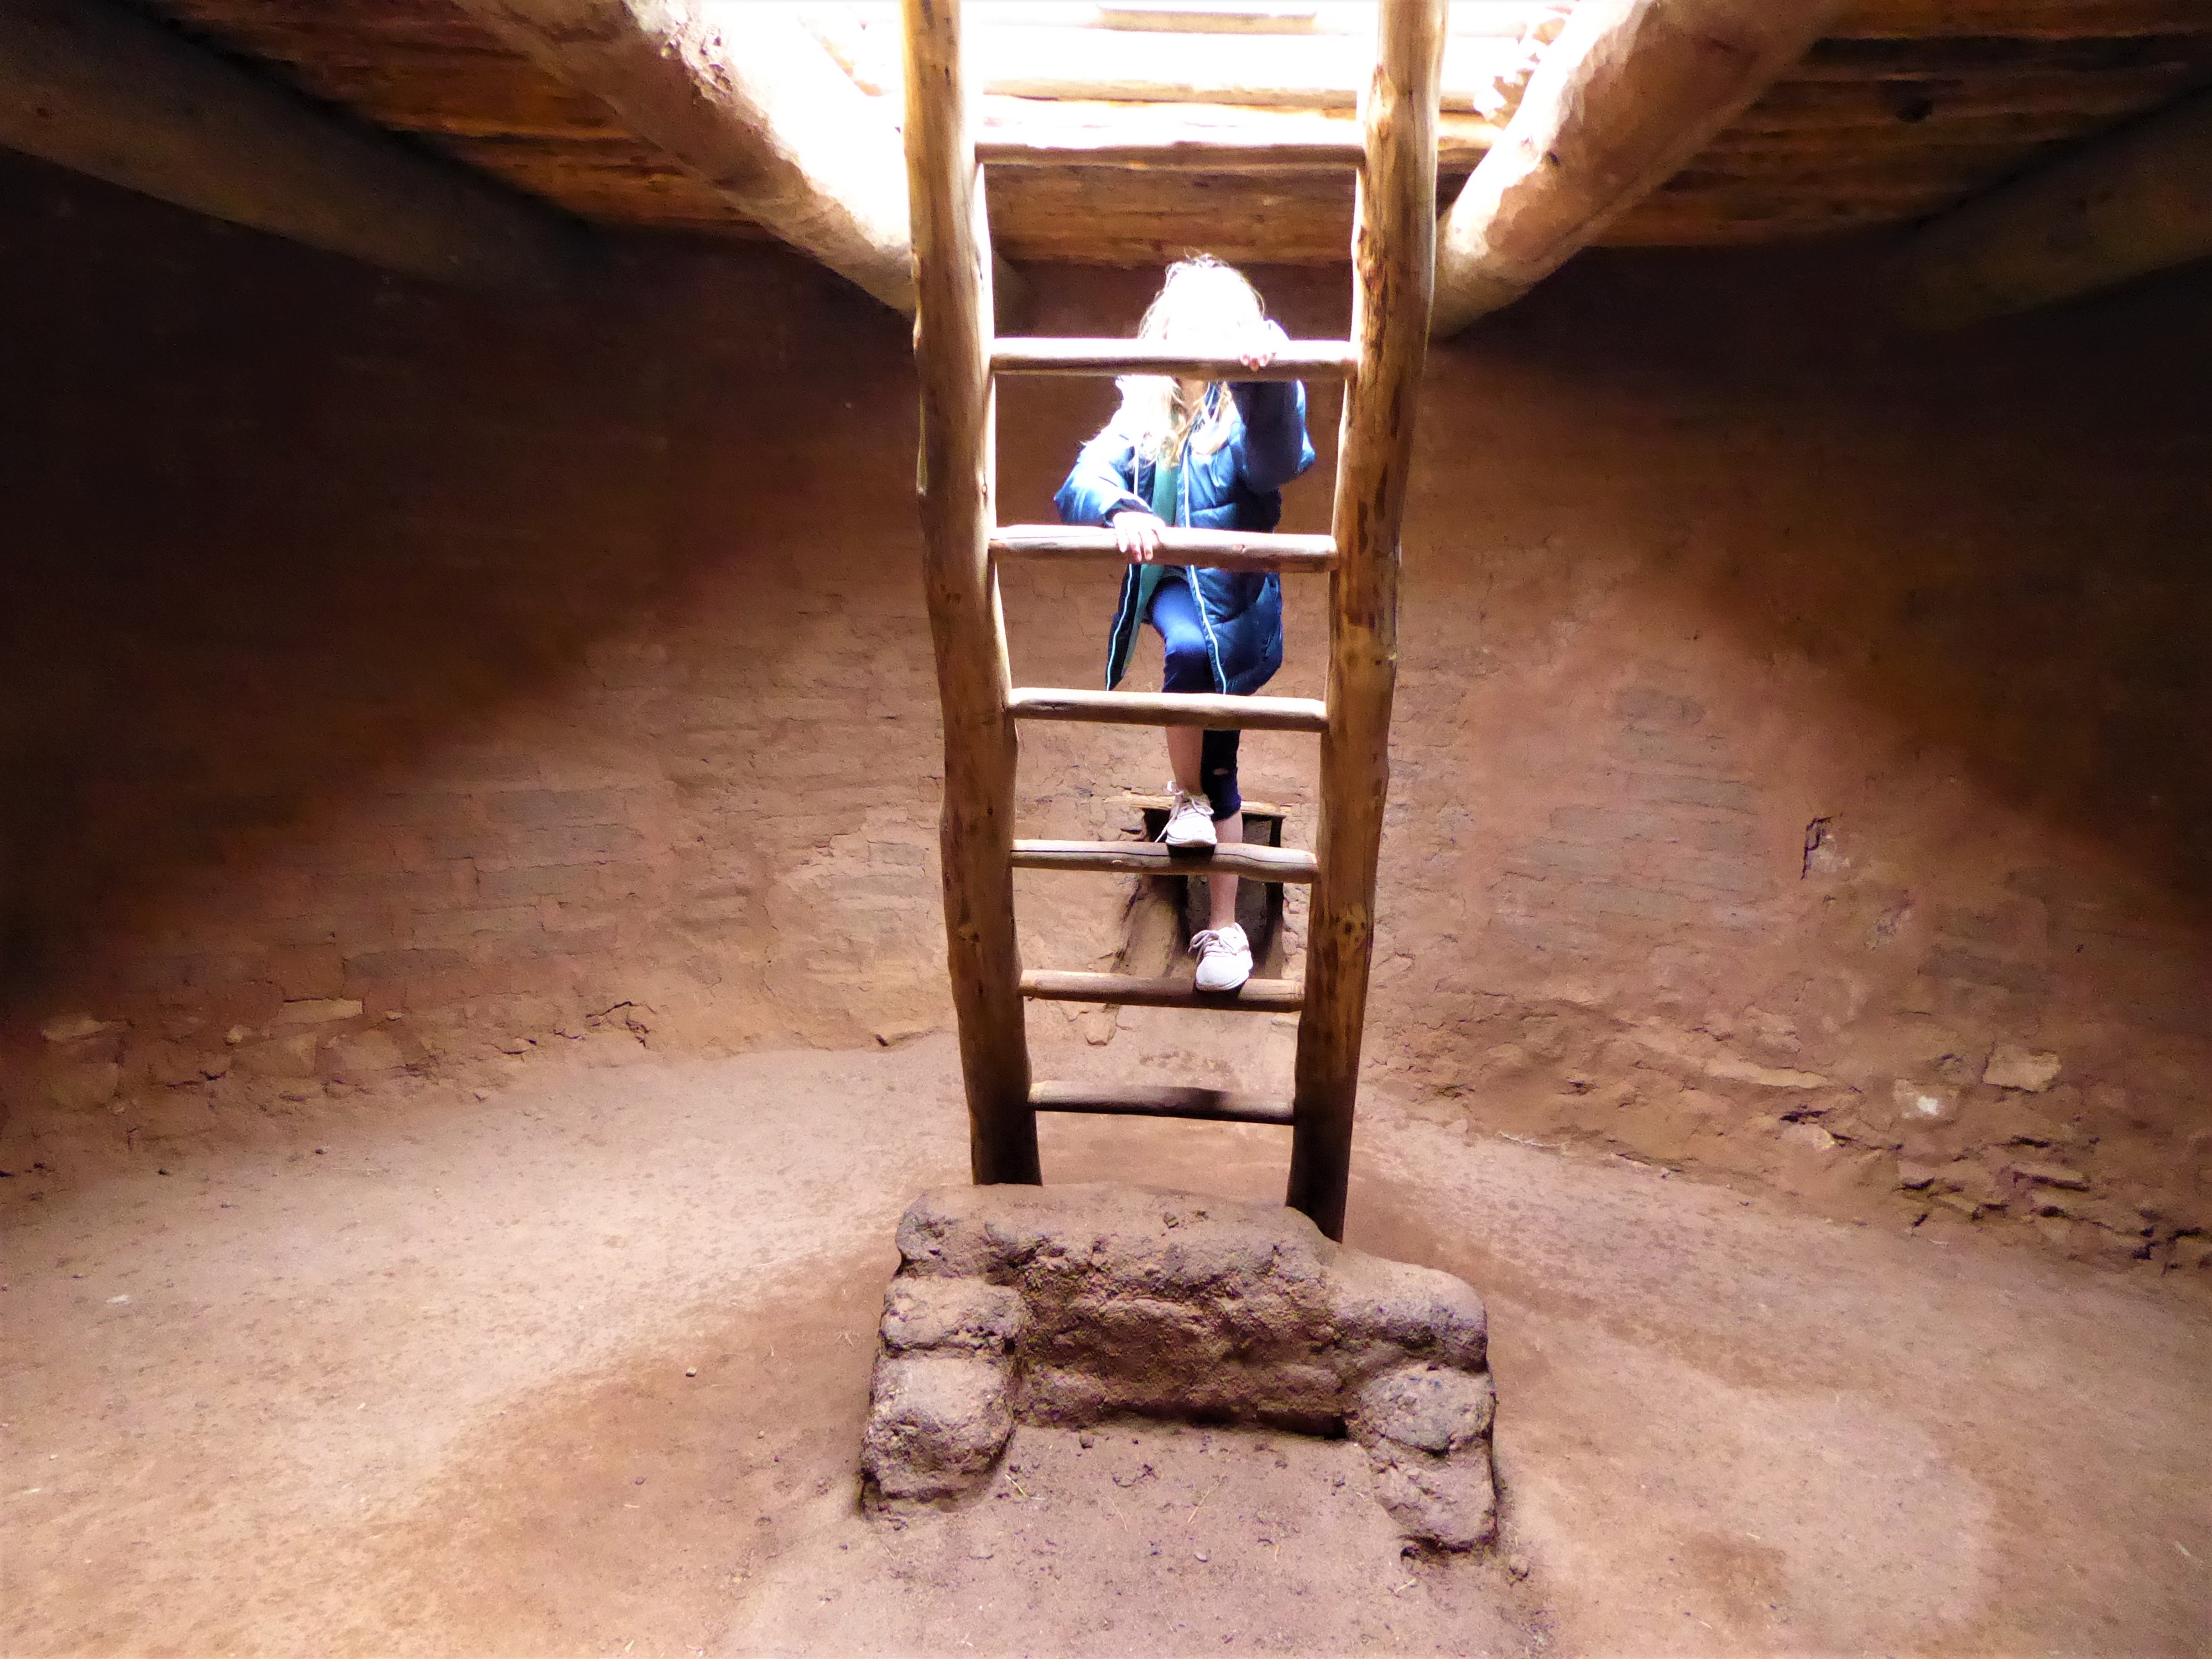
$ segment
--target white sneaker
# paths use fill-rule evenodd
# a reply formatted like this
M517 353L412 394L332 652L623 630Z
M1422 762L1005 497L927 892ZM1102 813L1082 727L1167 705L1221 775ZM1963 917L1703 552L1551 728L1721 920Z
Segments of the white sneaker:
M1247 935L1239 925L1232 924L1224 929L1202 931L1192 937L1192 947L1198 958L1195 982L1197 990L1210 992L1236 991L1249 979L1253 969L1253 957Z
M1207 797L1194 797L1178 788L1174 789L1170 811L1159 839L1171 848L1213 848L1217 844L1217 836Z

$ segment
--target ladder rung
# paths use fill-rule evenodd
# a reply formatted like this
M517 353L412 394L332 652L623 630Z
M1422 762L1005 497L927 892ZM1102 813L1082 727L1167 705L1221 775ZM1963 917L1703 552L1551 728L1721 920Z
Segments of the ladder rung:
M1067 1113L1139 1115L1290 1126L1294 1120L1291 1105L1208 1088L1167 1085L1096 1085L1042 1082L1033 1087L1030 1103L1036 1111Z
M1239 571L1325 572L1335 566L1336 554L1333 539L1326 535L1292 535L1169 528L1162 533L1162 562ZM1116 546L1114 531L1106 528L1036 525L1001 526L990 538L990 550L994 556L1085 558L1121 563L1127 558Z
M1074 338L1003 337L994 341L991 367L998 374L1066 375L1110 375L1138 374L1236 382L1351 376L1356 370L1359 356L1356 346L1347 339L1279 342L1273 359L1264 368L1248 368L1234 353L1193 355L1187 348L1125 338Z
M1285 805L1244 798L1242 805L1242 813L1245 817L1284 818L1288 810ZM1128 805L1139 811L1156 811L1165 812L1172 810L1173 801L1171 796L1133 794L1127 798Z
M1014 842L1012 862L1017 868L1134 873L1153 875L1235 875L1276 883L1311 883L1317 874L1317 861L1310 851L1253 843L1224 843L1212 849L1181 850L1160 842L1020 840Z
M1209 728L1324 732L1328 726L1327 707L1320 700L1182 693L1134 693L1058 689L1024 688L1012 691L1008 708L1016 718L1144 726L1193 726Z
M1303 1005L1303 985L1290 980L1249 980L1237 992L1200 993L1188 977L1144 978L1103 973L1031 969L1023 973L1021 994L1031 999L1144 1006L1164 1006L1273 1012L1297 1012Z

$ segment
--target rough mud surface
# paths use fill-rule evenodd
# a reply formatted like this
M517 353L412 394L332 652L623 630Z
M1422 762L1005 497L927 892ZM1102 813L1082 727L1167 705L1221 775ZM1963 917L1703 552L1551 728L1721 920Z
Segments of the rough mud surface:
M1376 1497L1411 1541L1459 1550L1492 1540L1496 1504L1490 1443L1496 1395L1485 1367L1486 1317L1479 1296L1449 1273L1370 1256L1327 1240L1307 1218L1281 1206L1109 1182L1043 1187L954 1187L924 1194L908 1208L896 1232L902 1267L888 1290L861 1462L871 1494L889 1504L965 1498L988 1480L1017 1418L1033 1425L1085 1426L1127 1417L1352 1435L1367 1450Z
M937 848L942 747L915 515L915 394L908 325L798 256L763 245L628 246L585 305L417 285L0 154L0 288L9 295L0 375L23 415L7 433L0 659L0 1115L106 1110L143 1140L179 1117L283 1105L627 1030L671 1055L863 1043L950 1023ZM1889 331L1870 246L1589 252L1498 319L1430 352L1407 501L1400 653L1366 1053L1370 1079L1475 1126L1756 1186L1838 1218L1967 1224L2126 1274L2212 1280L2212 574L2206 266L1939 339ZM1025 722L1017 834L1118 841L1166 775L1156 731ZM1026 559L998 568L1017 684L1093 684L1120 577L1111 568ZM1022 870L1014 883L1030 964L1164 972L1172 948L1121 879ZM1020 376L998 389L1000 515L1035 522L1115 396L1096 380ZM1152 270L1036 268L1035 332L1093 336L1134 330ZM1127 1080L1186 1015L1065 1006L1032 1016L1038 1038ZM1242 746L1245 793L1286 809L1285 844L1315 845L1316 747L1306 735L1253 732ZM1301 337L1340 337L1350 303L1344 269L1255 272L1273 313ZM1279 695L1323 694L1326 583L1291 581ZM1328 530L1340 392L1313 383L1316 468L1285 492L1285 531ZM1146 1081L1272 1088L1213 1030ZM1305 901L1291 892L1281 970L1302 972ZM1149 629L1131 684L1158 684Z
M1351 1443L1193 1428L1018 1431L988 1495L960 1513L877 1528L860 1512L856 1460L895 1224L916 1191L958 1180L966 1155L951 1043L933 1038L890 1053L770 1054L711 1064L531 1062L483 1103L385 1091L292 1122L106 1152L58 1134L5 1147L6 1277L0 1647L11 1656L331 1652L556 1655L1358 1652L2190 1655L2201 1652L2208 1606L2207 1311L2198 1301L1954 1234L1838 1225L1614 1161L1568 1159L1422 1122L1370 1091L1357 1148L1349 1243L1465 1278L1489 1304L1503 1539L1494 1555L1406 1560ZM1280 1132L1243 1127L1048 1121L1043 1151L1053 1179L1146 1181L1262 1200L1279 1196L1286 1147Z

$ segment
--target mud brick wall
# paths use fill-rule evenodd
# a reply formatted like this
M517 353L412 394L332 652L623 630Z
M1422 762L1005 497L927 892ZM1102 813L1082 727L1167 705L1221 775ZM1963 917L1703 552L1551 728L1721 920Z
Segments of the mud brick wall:
M143 1124L179 1109L254 1111L610 1030L676 1053L766 1043L866 1044L946 1021L934 859L938 735L911 509L914 398L902 323L774 250L638 244L594 293L550 306L478 300L392 280L18 161L0 164L9 313L0 763L0 1090L18 1135L64 1121ZM1865 265L1848 251L1594 257L1435 358L1407 537L1403 659L1368 1061L1376 1085L1480 1128L1783 1189L1863 1219L2000 1228L2149 1274L2203 1264L2212 1010L2207 638L2212 638L2212 436L2199 374L2212 334L2202 272L1945 341L1899 340L1870 312ZM1114 835L1161 767L1150 734L1069 728L1029 735L1023 813L1037 834ZM1111 585L1102 573L1025 568L1006 594L1019 679L1092 684ZM1002 406L1005 514L1035 519L1109 391L1030 382ZM1122 944L1124 887L1024 877L1025 950L1038 963L1092 966ZM1041 272L1040 331L1125 329L1146 298L1142 273ZM1255 733L1245 783L1312 835L1310 744ZM1341 327L1342 277L1276 271L1262 285L1294 332ZM1318 693L1319 594L1293 588L1285 693ZM1335 398L1316 388L1320 477L1291 491L1288 527L1324 527ZM1143 1030L1054 1017L1039 1042L1143 1045ZM1288 1036L1260 1023L1253 1065L1280 1067Z

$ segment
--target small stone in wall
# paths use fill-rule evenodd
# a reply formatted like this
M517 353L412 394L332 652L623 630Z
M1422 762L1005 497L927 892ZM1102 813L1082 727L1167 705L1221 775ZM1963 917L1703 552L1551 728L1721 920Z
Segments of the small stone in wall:
M1836 874L1849 869L1850 861L1842 849L1831 819L1820 817L1808 823L1805 834L1801 877L1805 878Z
M1933 1121L1946 1119L1956 1115L1954 1098L1945 1091L1924 1086L1909 1079L1898 1079L1892 1085L1892 1099L1899 1115L1908 1121L1922 1120Z
M1786 1144L1803 1149L1819 1152L1832 1151L1838 1143L1834 1135L1822 1127L1811 1122L1792 1121L1783 1124L1778 1137Z
M80 1110L106 1103L114 1097L120 1084L121 1066L112 1062L89 1062L56 1067L46 1075L46 1091L54 1104L66 1110Z
M2012 1173L2020 1178L2033 1183L2076 1191L2086 1190L2090 1184L2087 1176L2079 1171L2056 1164L2039 1163L2015 1163L2010 1166Z
M164 1042L154 1046L142 1057L148 1081L167 1087L190 1086L224 1074L229 1068L229 1056L208 1056L181 1042Z
M1496 1496L1489 1459L1453 1459L1407 1450L1384 1441L1368 1448L1376 1473L1376 1497L1409 1537L1456 1552L1492 1540L1496 1529Z
M359 1000L351 999L305 999L285 1002L277 1016L281 1023L295 1024L328 1023L359 1018L364 1007Z
M1357 1395L1353 1407L1354 1427L1401 1446L1440 1455L1474 1445L1491 1431L1495 1408L1495 1390L1490 1376L1431 1364L1415 1364L1389 1371L1367 1383Z
M1982 1082L1995 1086L2040 1093L2054 1082L2062 1068L2060 1056L2054 1053L2032 1052L2017 1044L1998 1043L1993 1048L1983 1073Z
M340 1039L331 1047L333 1078L350 1083L361 1083L402 1068L405 1061L398 1043L382 1031L370 1030L351 1037Z
M1011 1364L1003 1358L989 1359L965 1349L948 1353L910 1352L879 1358L873 1377L871 1413L863 1441L863 1471L886 1498L925 1502L959 1495L975 1487L994 1467L1012 1433Z
M980 1352L1001 1353L1010 1351L1021 1329L1023 1307L1020 1294L1013 1288L969 1279L895 1279L887 1296L880 1333L885 1348L895 1352L929 1349L963 1349Z
M46 1042L53 1043L70 1043L120 1029L120 1023L103 1021L88 1014L79 1013L52 1017L40 1025L40 1034Z
M316 1039L312 1032L301 1032L242 1048L238 1054L239 1069L249 1075L271 1079L306 1079L313 1076L316 1067Z

